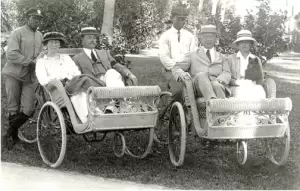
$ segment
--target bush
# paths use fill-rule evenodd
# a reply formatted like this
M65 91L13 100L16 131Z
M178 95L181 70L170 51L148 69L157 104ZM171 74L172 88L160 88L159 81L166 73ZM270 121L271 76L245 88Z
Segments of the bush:
M126 1L120 0L116 1L115 17L115 21L114 25L115 29L114 33L118 35L116 42L120 42L121 39L124 40L124 47L131 53L139 53L140 50L144 48L150 47L151 43L155 36L155 29L154 27L156 23L156 12L155 7L154 0L145 0L141 1L131 0Z

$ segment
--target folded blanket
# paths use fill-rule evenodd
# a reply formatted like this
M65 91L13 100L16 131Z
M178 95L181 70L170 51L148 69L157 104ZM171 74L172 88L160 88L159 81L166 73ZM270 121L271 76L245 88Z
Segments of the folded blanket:
M66 92L70 95L75 95L81 92L86 92L89 87L104 87L107 85L103 81L92 76L85 74L81 74L83 75L78 75L72 78L71 81L67 82L65 86Z

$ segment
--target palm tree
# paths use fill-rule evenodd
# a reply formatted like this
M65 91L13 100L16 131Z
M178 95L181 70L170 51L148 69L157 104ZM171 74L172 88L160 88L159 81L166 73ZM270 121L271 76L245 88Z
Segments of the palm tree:
M113 34L113 24L114 18L115 4L115 0L105 0L104 11L103 17L103 21L101 31L102 34L106 34L108 37L109 44L112 44Z

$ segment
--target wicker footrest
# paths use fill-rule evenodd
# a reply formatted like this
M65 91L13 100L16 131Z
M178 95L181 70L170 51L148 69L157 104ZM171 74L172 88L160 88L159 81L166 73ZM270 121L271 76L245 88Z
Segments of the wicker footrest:
M236 99L232 98L234 99L214 99L209 101L208 104L207 109L211 112L222 112L243 111L290 111L292 108L292 102L290 98L273 98L269 99L253 100L246 100L248 101Z
M92 87L88 89L88 94L97 98L104 98L102 99L109 98L116 98L133 97L152 96L159 96L161 89L160 90L159 86L128 86L126 87Z

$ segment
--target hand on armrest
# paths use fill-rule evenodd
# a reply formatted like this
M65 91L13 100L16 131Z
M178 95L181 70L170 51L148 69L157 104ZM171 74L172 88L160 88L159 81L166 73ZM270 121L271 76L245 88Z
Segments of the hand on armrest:
M130 72L126 75L126 78L128 78L124 80L128 80L127 79L130 80L132 85L137 86L138 85L138 81L135 75Z

